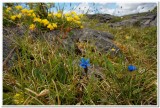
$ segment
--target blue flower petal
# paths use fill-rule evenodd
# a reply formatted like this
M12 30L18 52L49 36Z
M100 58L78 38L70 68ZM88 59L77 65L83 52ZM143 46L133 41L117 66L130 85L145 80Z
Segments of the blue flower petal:
M87 64L87 67L91 66L89 65L91 64Z
M85 60L84 58L81 58L81 61L82 63L86 61Z
M128 68L129 71L133 71L137 69L135 66L131 65L129 65Z
M81 67L86 68L87 68L85 65Z
M86 67L90 66L89 59L87 59L81 58L80 66L83 68L88 68Z
M86 63L89 63L89 59L88 60L87 58Z
M79 65L83 68L86 68L86 65L83 64Z
M80 65L81 66L83 66L82 62Z

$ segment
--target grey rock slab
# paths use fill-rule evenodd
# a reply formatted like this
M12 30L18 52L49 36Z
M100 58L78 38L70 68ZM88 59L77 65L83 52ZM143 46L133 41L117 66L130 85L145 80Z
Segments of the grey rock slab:
M93 19L98 19L100 23L100 24L95 25L98 26L102 23L109 23L109 26L112 27L128 26L137 26L144 27L153 26L157 26L157 20L154 19L157 19L157 15L154 13L148 12L143 14L138 14L130 15L129 19L127 19L120 21L112 23L108 22L111 20L115 18L116 17L108 14L102 14L92 15L88 15L87 14L88 18Z
M95 14L93 15L88 15L86 16L90 19L98 19L100 21L98 22L104 23L109 22L112 18L116 17L109 14Z
M93 44L100 50L104 49L102 50L106 52L111 48L113 48L118 49L118 48L112 41L114 37L113 35L107 32L101 32L99 31L86 28L87 29L78 30L74 30L72 31L72 35L70 35L68 39L66 40L68 40L71 39L74 41L83 42L95 43ZM69 41L69 45L71 42L71 40ZM64 42L67 43L67 42L68 41Z
M113 42L114 36L111 34L107 32L103 32L87 28L83 28L85 29L75 29L68 33L68 38L64 39L61 40L63 41L62 43L65 48L70 51L73 48L75 48L76 42L91 42L92 46L94 44L97 49L104 52L108 52L110 50L108 49L115 48L116 50L120 50L119 49ZM4 36L6 36L11 37L18 36L22 37L27 35L24 34L26 33L26 29L24 28L15 27L11 27L11 28L8 27L3 29L3 61L9 53L11 49L10 46L13 43ZM56 36L60 36L60 32L61 33L59 30L52 30L54 31L50 31L43 33L38 34L34 32L28 32L29 34L29 36L37 37L42 38L40 37L44 38L44 36L51 45L53 41L56 37ZM37 38L32 38L35 39Z

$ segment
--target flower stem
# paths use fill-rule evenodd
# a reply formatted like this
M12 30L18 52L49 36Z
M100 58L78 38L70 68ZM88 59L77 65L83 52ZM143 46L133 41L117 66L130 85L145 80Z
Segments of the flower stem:
M88 67L86 67L85 69L84 67L85 74L86 72L86 76L88 79L88 73L87 75L88 69Z

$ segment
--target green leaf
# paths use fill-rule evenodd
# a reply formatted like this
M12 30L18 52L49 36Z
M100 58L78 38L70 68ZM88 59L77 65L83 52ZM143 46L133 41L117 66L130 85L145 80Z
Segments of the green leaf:
M37 67L34 71L34 74L37 79L41 81L41 82L45 80L44 74L43 76L42 73Z
M106 69L107 67L109 71L113 73L115 72L114 67L110 61L105 57L104 56L105 61L106 65L105 63Z
M67 78L67 74L65 70L64 65L62 62L58 67L57 79L62 83L65 83Z

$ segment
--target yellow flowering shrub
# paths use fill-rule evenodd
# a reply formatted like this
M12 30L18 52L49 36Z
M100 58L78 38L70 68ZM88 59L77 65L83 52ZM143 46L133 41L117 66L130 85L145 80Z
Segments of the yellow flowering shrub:
M51 30L55 29L54 28L51 24L48 24L47 28L49 28Z
M57 24L55 23L50 23L52 24L48 24L47 29L48 27L51 31L52 30L56 28L57 28Z
M72 11L68 13L65 13L64 16L65 17L67 22L70 22L70 25L81 28L83 28L82 24L81 19L83 16L83 14L78 15L76 12Z
M73 20L73 18L71 17L66 17L67 21L69 22Z
M8 13L11 9L11 7L8 7L6 10Z
M14 15L10 17L12 19L10 20L15 20L16 18L16 16Z
M32 13L32 17L34 17L35 19L36 15L35 13L34 13Z
M73 15L76 15L76 12L75 11L71 11L72 16Z
M27 16L31 16L33 14L29 13L28 12Z
M62 16L62 14L60 13L58 13L54 15L58 18L61 18Z
M49 24L49 21L47 19L43 19L42 21L41 19L41 23L45 26Z
M36 26L33 24L32 23L29 27L30 30L34 30Z
M70 15L71 14L67 13L63 15L66 17L69 17Z
M74 20L74 24L75 23L79 25L81 25L81 22L76 20Z
M17 15L15 16L20 19L21 18L21 14L19 14Z
M74 16L75 21L76 20L80 20L79 16L75 15L77 16Z
M42 20L40 18L36 18L36 16L33 20L33 22L37 22L41 23Z
M35 11L33 10L28 10L28 13L33 13Z
M22 6L19 5L14 7L18 10L22 9Z
M18 5L19 6L15 6L15 8L7 7L6 8L5 12L7 13L6 17L7 17L13 21L15 22L13 23L23 24L28 25L28 29L30 30L34 30L35 28L39 29L44 28L41 30L50 30L59 29L64 31L65 33L66 31L68 32L73 29L76 28L83 28L82 22L81 19L83 16L83 14L78 14L74 11L73 11L66 13L61 12L63 11L53 12L49 12L48 14L44 15L42 15L37 11L33 9L31 9L23 8L22 6Z
M57 24L56 23L52 23L52 26L55 28L57 28Z
M28 9L23 9L20 11L24 14L28 13Z

